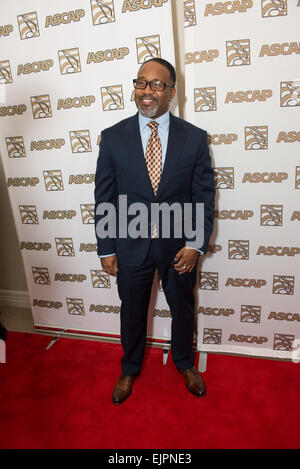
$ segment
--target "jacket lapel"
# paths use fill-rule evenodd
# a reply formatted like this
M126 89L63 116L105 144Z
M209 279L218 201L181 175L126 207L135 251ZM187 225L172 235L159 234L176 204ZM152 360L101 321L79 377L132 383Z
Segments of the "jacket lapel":
M162 192L171 180L177 169L181 158L182 158L183 149L185 142L186 136L181 123L180 120L175 117L170 113L170 122L169 133L166 156L164 164L163 170L156 197L159 197Z
M125 136L124 147L127 151L129 156L129 161L131 165L135 168L137 175L138 173L139 182L141 182L150 197L154 197L153 191L146 164L143 149L140 132L139 125L138 117L138 113L128 120L125 127Z

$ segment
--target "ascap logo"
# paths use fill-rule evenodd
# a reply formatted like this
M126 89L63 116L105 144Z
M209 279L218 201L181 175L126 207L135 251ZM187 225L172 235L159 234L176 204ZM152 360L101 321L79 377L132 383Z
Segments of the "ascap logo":
M90 0L91 6L93 25L98 25L110 23L115 21L114 1L112 0Z
M228 243L228 257L229 259L240 260L249 260L249 241L247 240L229 240Z
M155 7L162 7L164 3L165 3L169 0L127 0L123 1L122 13L126 13L128 11L137 11L141 9L148 9L154 6Z
M108 305L99 305L91 304L90 307L89 311L92 312L104 313L108 313L119 314L120 312L120 306Z
M200 289L207 290L218 290L218 273L216 272L200 272L200 276L199 281Z
M207 252L215 254L216 252L217 254L217 252L222 250L222 246L221 245L213 244L209 244L207 250Z
M270 312L270 313L267 319L269 320L273 319L277 321L283 321L283 320L291 322L294 321L300 322L300 314L298 313L274 312Z
M208 315L217 316L229 316L235 314L235 313L234 309L229 308L209 307L199 307L198 310L198 314Z
M162 309L154 309L153 313L153 317L169 318L173 318L172 317L170 310Z
M72 49L68 49L60 50L59 49L58 54L60 69L62 75L77 73L81 72L81 65L80 60L79 49L77 48L70 48Z
M265 101L273 95L273 94L272 90L268 89L264 90L242 91L232 92L228 92L225 99L225 103L229 103L230 102L235 103L248 102L261 101Z
M273 289L272 293L274 294L289 295L293 295L294 293L294 288L295 278L294 276L282 275L274 275L273 278Z
M250 65L250 39L243 39L241 40L236 40L226 41L226 49L227 65L228 67L237 66Z
M196 15L195 0L184 0L184 25L185 29L187 27L195 26L197 23L196 19Z
M90 152L92 151L91 146L90 134L89 130L77 130L75 131L71 131L69 132L70 136L70 140L72 151L72 153L81 153Z
M208 344L221 345L222 333L222 329L204 328L203 333L203 344Z
M103 111L107 111L124 109L124 107L122 85L113 85L115 86L110 86L102 87L101 90L102 103Z
M50 99L49 95L41 95L39 96L35 96L30 98L31 100L31 104L32 108L33 116L34 119L47 118L52 117L52 113Z
M35 205L20 205L19 208L21 219L22 224L39 224L37 210Z
M94 183L95 179L95 174L80 174L76 175L70 175L69 178L69 184L89 184Z
M32 151L36 150L39 151L47 149L45 150L60 149L64 144L65 146L65 141L62 137L58 139L42 140L36 141L32 141L31 144L30 150Z
M300 142L300 131L290 131L288 132L279 132L276 142L277 143L286 142L284 143L289 143Z
M47 251L52 248L50 243L38 242L28 242L22 241L20 244L20 249L42 251Z
M214 213L214 217L218 219L221 219L226 220L224 219L233 220L247 220L252 217L253 217L254 213L252 210L215 210Z
M253 343L262 345L263 344L268 342L268 338L263 336L255 336L239 334L231 334L228 340L228 341L232 341L240 343L244 343L253 344Z
M234 189L234 168L232 167L217 167L219 168L214 168L215 181L215 185L216 189Z
M264 44L262 45L259 56L262 57L266 55L268 56L289 55L294 54L292 53L299 54L300 54L300 44L296 42L292 42L290 43L281 43L283 44L278 43L270 44L272 45Z
M231 14L238 12L239 13L247 12L247 9L252 8L253 4L252 0L242 0L238 1L236 0L234 1L218 2L214 4L210 3L206 4L204 16L212 15Z
M192 63L211 62L216 58L219 56L219 51L216 49L210 49L212 50L195 51L197 52L190 53L186 53L185 56L185 64L187 65Z
M280 256L294 256L298 254L300 254L300 248L298 247L289 247L283 246L285 247L279 246L259 246L259 247L256 254L258 255L262 255L273 256L273 255Z
M21 40L32 38L40 36L38 21L37 14L36 12L31 12L29 13L28 13L17 16L17 18L19 30Z
M55 238L56 247L58 256L66 256L71 257L75 256L73 242L72 238Z
M101 270L91 270L91 277L93 288L111 288L110 280L110 276L105 271Z
M283 206L281 205L261 205L260 224L262 226L282 226L283 214Z
M22 64L18 65L17 71L17 75L35 73L42 71L49 71L49 70L53 65L53 60L51 59L45 59L47 60L37 62L27 63L23 65Z
M248 150L264 150L268 148L268 127L266 126L247 126L249 127L245 127L245 149Z
M160 35L154 35L152 36L142 37L136 39L136 43L137 57L138 64L141 64L148 60L152 58L158 58L161 56Z
M85 316L85 312L83 300L82 299L74 298L66 298L68 313L71 315Z
M87 276L84 274L74 274L60 273L56 273L55 276L55 281L70 282L77 282L81 283L87 279Z
M76 211L74 210L49 210L51 211L45 210L43 213L43 219L47 219L51 220L64 219L70 220L76 216Z
M204 88L195 88L194 91L194 108L195 112L217 111L216 92L216 87L206 87Z
M26 157L25 147L23 138L22 136L19 136L15 137L6 137L6 142L8 154L9 158L17 158Z
M231 144L236 141L238 140L238 138L237 134L217 134L209 135L208 133L208 145L213 144L213 145L217 145L226 144L226 145Z
M250 278L252 279L246 278L227 278L225 285L226 286L241 287L245 287L249 288L252 287L256 288L260 288L266 285L266 280L262 279L258 279Z
M48 300L33 299L33 306L36 306L44 308L54 309L58 309L62 307L63 305L62 303L58 301Z
M262 0L261 2L262 16L264 18L269 17L286 16L287 14L287 0Z
M300 211L294 211L291 216L290 221L296 221L294 220L300 221Z
M82 252L97 252L97 243L81 243L80 246L79 251Z
M120 60L120 59L124 59L125 56L129 54L129 50L127 47L123 47L118 49L116 48L112 49L108 49L104 51L90 52L88 54L87 60L87 64L90 64L91 62L96 63L100 63L104 61L111 61L115 59Z
M83 224L94 224L95 212L95 204L81 204L80 207L81 211L82 219Z
M8 84L13 82L12 77L11 71L10 64L9 60L3 60L5 61L0 61L0 84Z
M262 173L256 172L252 173L246 172L243 177L242 183L261 183L259 182L266 183L282 183L282 181L284 181L288 179L288 174L285 172L277 172L279 173L273 172L266 172Z
M43 267L32 267L32 271L34 280L34 283L40 285L51 285L48 269Z
M85 16L85 12L82 8L77 10L73 10L66 12L61 13L57 13L53 15L46 16L45 27L46 28L50 26L55 26L63 24L67 24L71 22L78 22L82 18Z
M7 25L0 26L0 37L3 36L8 36L13 30L13 25L9 25L11 24Z
M27 106L23 104L19 105L13 105L5 107L0 107L0 117L13 116L17 115L21 115L27 110ZM1 74L1 70L0 72Z
M91 95L86 96L76 97L73 98L59 99L57 105L57 110L65 109L78 108L83 106L86 107L90 107L95 101L95 96Z
M300 166L298 166L296 167L295 176L295 187L296 189L300 189Z
M16 178L8 178L7 185L9 188L10 186L17 187L21 187L19 186L25 187L32 186L30 187L35 187L39 182L39 178L37 177L18 177Z
M241 305L241 317L240 321L242 322L253 323L260 323L261 311L261 306L251 305Z
M283 107L291 107L300 106L300 80L295 80L297 81L285 81L280 83L280 106Z
M62 175L61 170L46 170L48 171L43 171L46 191L63 191L64 189Z
M288 334L283 334L275 333L274 336L273 350L288 351L293 351L293 344L295 337L294 335Z

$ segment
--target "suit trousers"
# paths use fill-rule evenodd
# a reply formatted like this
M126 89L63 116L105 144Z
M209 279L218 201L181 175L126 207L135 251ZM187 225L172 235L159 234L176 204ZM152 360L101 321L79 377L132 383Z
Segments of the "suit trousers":
M174 267L175 260L164 256L158 239L152 239L150 245L148 253L143 263L138 266L118 265L118 290L121 301L120 317L121 321L121 341L124 352L121 362L122 370L125 375L131 376L139 372L141 368L146 344L147 322L148 311L154 275L156 267L161 280L163 289L172 315L171 338L171 347L172 357L175 365L182 369L188 369L194 366L193 342L195 321L194 316L195 303L193 290L196 282L196 266L191 273L187 272L179 275Z

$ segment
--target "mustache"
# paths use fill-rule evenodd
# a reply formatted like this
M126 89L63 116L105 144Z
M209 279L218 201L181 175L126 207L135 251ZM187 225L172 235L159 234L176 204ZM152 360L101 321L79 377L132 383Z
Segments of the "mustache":
M151 99L156 102L158 102L157 98L152 95L146 94L143 95L139 97L139 101L145 98L147 98Z

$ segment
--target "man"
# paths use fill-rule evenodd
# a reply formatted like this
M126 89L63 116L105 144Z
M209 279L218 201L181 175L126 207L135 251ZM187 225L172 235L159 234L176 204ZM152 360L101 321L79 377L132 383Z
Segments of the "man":
M173 360L178 370L184 376L187 389L198 397L204 396L206 392L204 381L194 366L193 342L194 328L194 301L193 290L195 286L197 264L200 253L205 254L213 226L214 197L215 193L213 174L208 148L206 132L169 113L169 105L175 94L176 75L173 66L163 59L153 58L144 63L139 69L137 78L133 81L135 89L135 102L139 112L102 132L95 181L95 223L99 256L103 270L109 274L117 277L119 294L121 301L121 342L125 353L121 361L122 372L114 388L112 399L114 404L119 404L129 397L133 383L141 369L146 339L147 315L154 272L157 268L172 316L172 327L171 348ZM182 207L187 203L192 204L192 226L196 223L196 204L204 204L204 242L199 246L189 247L185 235L177 236L172 215L173 226L168 237L163 236L160 223L146 223L148 231L139 237L118 235L106 237L101 233L101 227L107 213L103 209L109 202L120 213L122 204L120 196L126 196L128 204L140 203L150 210L151 204L176 204ZM124 214L120 225L125 223L129 233L132 214L125 219Z

